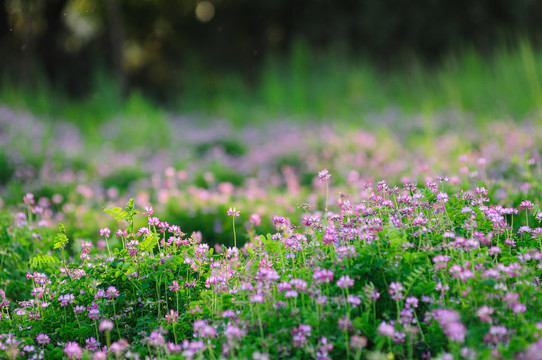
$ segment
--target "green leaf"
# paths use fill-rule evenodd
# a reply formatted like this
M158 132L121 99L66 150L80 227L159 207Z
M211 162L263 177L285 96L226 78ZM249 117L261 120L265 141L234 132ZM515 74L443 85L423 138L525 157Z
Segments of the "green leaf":
M150 235L144 239L142 243L140 243L139 248L143 251L152 251L157 244L158 239L156 236Z
M69 241L65 233L65 229L63 224L61 222L59 225L59 231L55 238L53 249L63 249L65 246Z
M57 263L58 260L54 257L48 254L37 254L29 260L29 265L33 268L38 268L38 267L46 265L47 266L51 266Z
M113 207L111 204L110 206L104 209L104 212L113 217L118 221L122 221L127 220L127 218L129 214L128 212L119 207ZM132 201L132 206L133 204L133 199Z

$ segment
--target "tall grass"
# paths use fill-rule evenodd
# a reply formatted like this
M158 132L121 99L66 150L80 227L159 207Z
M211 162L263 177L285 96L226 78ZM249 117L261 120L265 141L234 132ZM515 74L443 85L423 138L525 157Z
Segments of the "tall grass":
M241 108L249 112L244 114L251 120L267 120L271 116L284 116L327 120L334 119L359 121L363 114L394 106L408 113L424 113L451 108L474 113L479 120L508 117L519 119L531 114L541 107L542 52L526 41L520 41L516 47L500 47L490 56L484 55L473 48L466 48L445 58L439 65L428 67L416 59L403 67L385 71L369 61L361 59L353 60L331 53L314 56L302 45L295 46L289 59L269 59L264 66L260 80L255 89L241 86L231 86L231 81L220 82L213 87L219 91L197 93L199 101L188 92L182 95L180 103L183 111L205 110L223 116L235 118L233 114Z
M192 112L204 117L224 117L239 126L248 122L262 122L279 117L327 121L332 120L359 123L365 114L392 107L411 114L423 114L429 118L432 112L451 108L472 113L480 123L489 119L510 117L518 119L536 115L542 104L542 51L535 49L528 41L522 40L514 47L501 46L489 56L483 55L474 48L466 48L448 56L438 65L427 66L415 59L402 67L386 70L365 59L354 59L331 52L324 54L313 54L303 43L298 43L287 58L267 58L258 79L248 82L236 73L218 74L200 67L186 70L184 92L172 95L167 106L157 106L147 98L136 92L123 99L111 78L101 73L96 76L94 88L86 99L73 100L41 80L33 89L22 89L5 80L0 88L0 102L29 109L35 113L74 121L88 128L107 119L137 115L152 122L164 116L161 107L176 112Z

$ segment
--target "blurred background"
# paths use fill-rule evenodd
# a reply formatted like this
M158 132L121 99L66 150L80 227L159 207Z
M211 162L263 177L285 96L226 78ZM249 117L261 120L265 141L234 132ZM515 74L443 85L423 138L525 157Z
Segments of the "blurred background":
M0 5L0 209L18 206L26 192L34 193L48 222L65 221L69 234L81 238L97 238L97 230L111 220L100 211L108 204L123 205L133 196L138 207L154 205L158 214L189 232L200 230L208 243L231 243L231 220L225 213L232 204L241 210L240 232L253 212L263 217L261 232L272 231L271 216L281 213L297 221L304 212L301 202L321 210L325 192L314 176L325 167L334 175L331 203L337 204L339 193L358 194L361 184L384 178L399 186L409 181L424 183L429 176L448 175L455 186L465 189L489 184L494 202L516 206L523 198L541 199L540 169L542 146L542 69L541 34L542 1L530 0L381 0L280 0L264 1L250 0L4 0Z
M394 105L409 109L420 105L445 107L449 103L482 111L492 107L503 108L482 93L483 77L492 77L485 65L493 61L493 70L505 85L540 89L532 80L506 84L506 77L517 77L510 68L517 59L524 77L534 77L540 61L528 52L539 43L542 2L534 0L488 0L472 1L462 0L370 1L300 0L296 1L196 0L155 1L115 0L5 0L0 8L0 62L3 102L27 101L30 108L69 118L65 102L94 100L102 111L93 114L107 118L106 103L113 109L136 92L153 104L177 112L195 111L211 113L238 121L250 111L250 117L261 118L261 114L273 113L316 117L347 118L351 113ZM527 113L529 105L512 101L503 109L514 115ZM465 77L468 84L458 82L457 76ZM521 53L524 58L513 58Z

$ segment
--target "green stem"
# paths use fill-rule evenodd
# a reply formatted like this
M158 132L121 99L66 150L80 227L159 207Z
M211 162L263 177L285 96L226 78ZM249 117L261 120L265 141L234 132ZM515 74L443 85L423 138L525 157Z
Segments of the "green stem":
M118 326L118 323L116 311L115 302L113 301L112 300L114 312L115 318L115 322L117 333L119 339L121 338L120 333Z
M175 327L176 323L174 321L173 325L173 329L174 337L175 344L177 344L177 339Z
M417 324L423 341L425 344L425 339L423 331L421 327L421 325L418 319L417 315L415 311L413 311L416 321Z
M235 216L233 216L232 219L233 234L234 236L234 247L237 247L236 243L236 239L235 224Z
M99 336L97 321L95 319L94 326L95 324L96 338L98 341L100 337Z
M326 194L325 211L325 218L326 228L327 230L328 222L328 208L329 190L329 186L327 180L326 183Z
M105 239L108 251L109 257L111 257L111 253L108 241L108 239L106 236Z

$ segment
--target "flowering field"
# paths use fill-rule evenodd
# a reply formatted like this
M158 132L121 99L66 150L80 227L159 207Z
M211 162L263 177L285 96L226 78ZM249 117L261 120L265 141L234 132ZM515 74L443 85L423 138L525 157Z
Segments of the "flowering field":
M135 128L129 119L103 123L87 134L73 124L39 119L27 113L0 106L0 175L2 211L0 219L0 358L17 359L329 359L542 359L542 298L539 293L542 253L541 201L542 127L529 119L519 122L498 119L486 125L474 124L470 114L453 111L411 117L393 110L367 116L363 126L296 125L294 121L240 129L218 120L205 129L191 126L186 118L151 119Z

